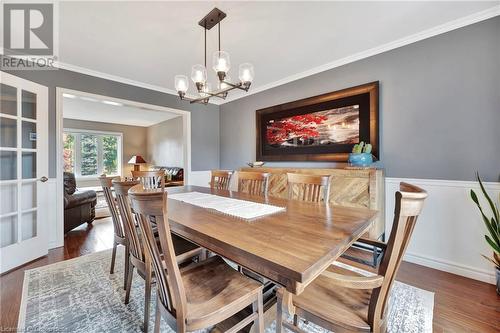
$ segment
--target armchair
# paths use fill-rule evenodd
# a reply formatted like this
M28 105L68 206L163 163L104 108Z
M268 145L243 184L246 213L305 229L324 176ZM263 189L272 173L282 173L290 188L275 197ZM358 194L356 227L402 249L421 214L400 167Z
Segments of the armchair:
M76 189L76 181L74 173L64 172L63 178L64 182L64 234L86 222L90 224L94 221L95 215L95 208L97 201L97 197L96 192L92 190L80 191Z

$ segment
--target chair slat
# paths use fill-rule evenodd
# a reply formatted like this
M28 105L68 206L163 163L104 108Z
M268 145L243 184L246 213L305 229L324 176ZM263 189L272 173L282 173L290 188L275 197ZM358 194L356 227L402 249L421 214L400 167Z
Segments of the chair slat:
M103 191L104 196L107 204L110 211L113 223L114 229L114 234L123 239L124 235L124 231L122 223L121 223L116 203L115 199L112 192L112 179L119 179L119 177L108 177L102 174L99 178Z
M288 187L288 198L294 200L298 200L314 202L319 202L321 201L328 202L329 196L330 176L326 175L314 175L291 173L287 173Z
M139 180L142 185L144 189L164 188L165 184L165 170L159 170L157 171L132 171L133 178Z
M227 190L229 189L230 181L232 177L233 173L233 171L229 170L212 170L211 172L211 176L210 187L214 189L218 189Z
M132 187L140 183L139 181L125 181L116 179L112 182L115 190L116 198L120 215L122 218L122 223L124 227L125 235L128 241L129 246L129 250L133 256L139 260L144 261L144 255L140 238L133 214L132 213L128 196L128 190Z
M254 195L263 196L267 196L268 192L268 186L270 174L271 173L239 171L238 174L238 192L245 192Z

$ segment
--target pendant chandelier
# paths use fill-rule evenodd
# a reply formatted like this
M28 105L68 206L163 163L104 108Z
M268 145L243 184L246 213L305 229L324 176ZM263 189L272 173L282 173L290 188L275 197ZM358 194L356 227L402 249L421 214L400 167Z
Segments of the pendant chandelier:
M185 96L189 86L189 78L185 75L175 75L175 88L181 100L188 100L192 103L198 103L207 104L210 98L215 97L225 99L230 91L234 89L238 89L248 91L254 77L254 69L252 64L248 63L239 64L239 83L231 83L228 74L231 66L229 54L225 51L221 51L220 32L220 23L227 15L216 7L197 23L204 28L204 41L205 45L204 50L204 65L199 64L192 66L191 78L194 83L200 97L192 99ZM216 72L218 80L217 88L213 91L207 80L207 31L217 25L218 27L218 51L214 52L213 56L212 69Z

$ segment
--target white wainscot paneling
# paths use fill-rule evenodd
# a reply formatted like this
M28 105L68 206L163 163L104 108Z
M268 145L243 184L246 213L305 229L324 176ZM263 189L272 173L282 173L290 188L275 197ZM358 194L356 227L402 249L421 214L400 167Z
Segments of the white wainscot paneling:
M405 259L407 261L475 279L490 283L495 283L494 272L494 267L481 256L481 254L491 255L491 251L484 240L484 236L487 231L480 216L477 208L470 198L470 189L474 189L479 196L480 189L476 182L460 181L416 179L386 178L386 235L389 235L393 220L394 202L394 193L398 190L401 180L424 188L429 194L420 217L415 228ZM485 187L495 201L499 199L500 183L485 183ZM490 212L488 204L483 201L483 208L486 212Z
M197 186L208 187L209 185L211 174L211 170L206 170L208 171L191 171L188 178L188 185L193 185Z

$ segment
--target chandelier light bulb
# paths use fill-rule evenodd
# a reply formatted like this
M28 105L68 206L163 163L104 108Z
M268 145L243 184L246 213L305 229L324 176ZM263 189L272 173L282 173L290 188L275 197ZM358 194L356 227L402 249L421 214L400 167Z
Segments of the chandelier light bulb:
M216 73L226 73L229 71L230 67L230 58L228 53L224 51L215 51L213 55L213 68Z
M253 81L254 77L254 69L252 64L248 63L244 63L239 65L239 78L242 83L250 83Z
M195 84L203 84L206 82L207 78L207 73L206 69L203 65L199 64L192 66L191 77L191 78Z
M189 81L187 76L183 75L176 75L175 78L175 88L178 93L186 93L189 87Z

